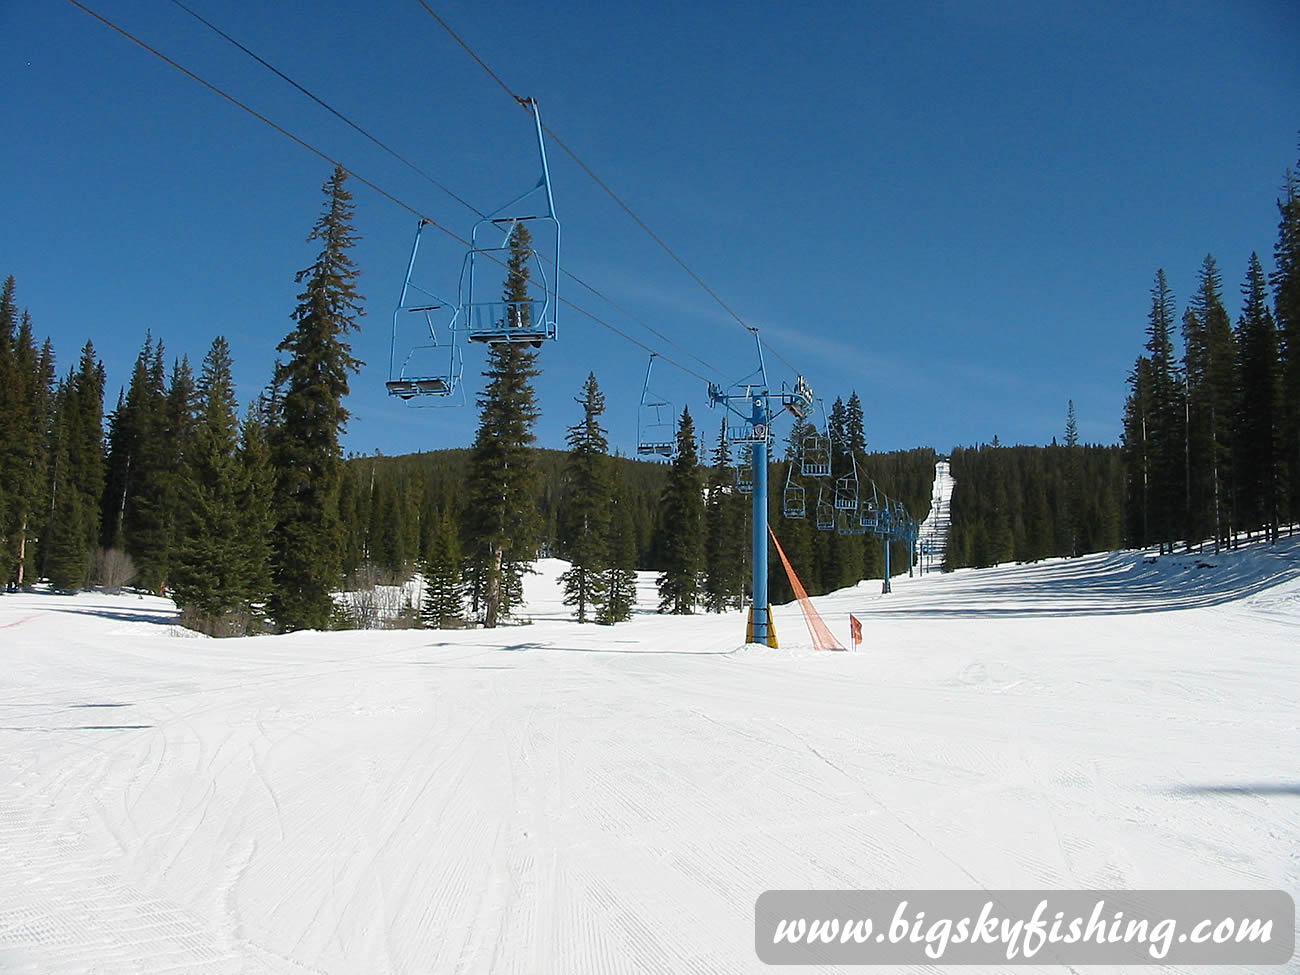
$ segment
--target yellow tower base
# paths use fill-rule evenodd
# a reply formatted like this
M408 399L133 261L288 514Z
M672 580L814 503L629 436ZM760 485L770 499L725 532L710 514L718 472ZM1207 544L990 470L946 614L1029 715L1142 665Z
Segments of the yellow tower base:
M779 648L778 640L770 605L768 606L768 635L766 645L772 648ZM751 606L748 614L746 634L746 643L750 643L754 642L753 635L753 613L754 607Z

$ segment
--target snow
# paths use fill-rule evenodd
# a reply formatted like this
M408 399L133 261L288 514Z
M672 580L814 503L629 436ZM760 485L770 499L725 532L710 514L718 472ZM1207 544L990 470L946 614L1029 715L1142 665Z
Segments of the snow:
M951 521L951 499L955 483L951 473L950 460L941 459L936 462L930 510L918 530L918 549L921 567L926 571L942 570L945 564L947 544Z
M887 597L876 580L813 601L830 626L847 636L850 611L863 621L865 642L857 652L814 652L796 604L774 609L782 649L743 647L744 615L657 617L651 576L643 577L639 615L615 628L574 625L558 597L556 560L526 579L527 624L486 630L307 633L239 640L186 639L167 600L109 595L0 595L0 971L8 973L745 973L765 971L753 950L753 903L768 888L1244 888L1299 890L1300 543L1287 539L1216 556L1130 552L898 579Z

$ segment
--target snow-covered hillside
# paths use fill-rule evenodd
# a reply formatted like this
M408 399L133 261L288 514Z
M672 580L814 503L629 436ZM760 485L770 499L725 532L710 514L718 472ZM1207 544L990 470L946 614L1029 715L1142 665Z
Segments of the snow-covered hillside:
M1129 553L898 579L890 597L873 581L814 601L830 626L846 636L850 611L863 620L866 642L856 653L813 652L796 604L775 610L782 650L742 647L743 615L664 618L646 612L613 629L569 623L556 595L554 561L528 580L530 624L496 630L315 633L225 641L186 637L166 601L128 596L0 595L0 972L399 973L743 973L764 971L753 950L754 899L771 888L1300 888L1300 772L1300 546L1293 540L1216 557Z

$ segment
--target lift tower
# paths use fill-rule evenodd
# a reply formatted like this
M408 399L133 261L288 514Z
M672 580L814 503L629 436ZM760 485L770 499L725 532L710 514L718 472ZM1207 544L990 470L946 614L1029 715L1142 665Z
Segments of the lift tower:
M756 372L734 384L726 392L717 384L710 383L709 390L710 406L721 406L740 421L727 423L726 431L727 441L750 448L753 474L752 499L752 603L750 615L750 642L771 645L772 629L770 624L767 580L768 514L768 469L771 422L786 410L802 420L812 411L813 390L803 377L797 377L793 390L783 386L779 392L769 391L762 348L757 330L750 328L756 342L759 366Z

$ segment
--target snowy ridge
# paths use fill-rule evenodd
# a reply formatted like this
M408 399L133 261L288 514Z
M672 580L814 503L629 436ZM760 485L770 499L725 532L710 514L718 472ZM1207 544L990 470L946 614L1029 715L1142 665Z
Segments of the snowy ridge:
M1300 889L1299 834L1296 634L1300 632L1300 538L1207 557L1127 552L899 579L887 598L872 581L814 600L831 628L846 633L850 611L862 619L865 641L857 652L817 653L809 647L796 604L774 608L783 649L741 648L744 614L664 618L651 613L653 576L645 573L638 617L616 627L580 626L567 620L555 580L564 563L545 561L525 583L532 624L488 630L306 633L238 640L178 640L173 606L161 599L98 595L0 595L0 971L8 973L511 973L727 975L768 971L753 953L753 902L766 889ZM1059 971L1027 965L978 973Z
M951 475L949 459L941 459L936 461L930 512L920 526L918 538L919 543L920 565L923 571L940 571L944 568L951 515L950 504L955 482Z

